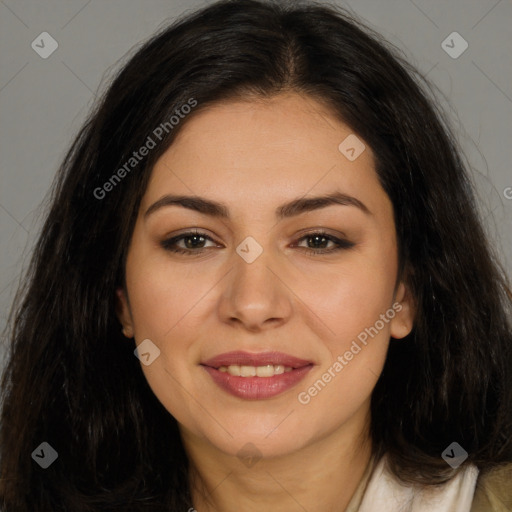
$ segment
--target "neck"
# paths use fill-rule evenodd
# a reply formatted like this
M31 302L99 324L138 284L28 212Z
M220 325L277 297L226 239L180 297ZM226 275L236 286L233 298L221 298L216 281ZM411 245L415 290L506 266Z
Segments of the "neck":
M239 512L259 512L263 509L275 511L343 512L349 503L371 458L371 442L368 434L354 436L341 429L286 455L261 459L249 467L243 465L237 457L219 451L204 439L192 438L190 432L182 435L190 462L190 483L193 502L197 512Z

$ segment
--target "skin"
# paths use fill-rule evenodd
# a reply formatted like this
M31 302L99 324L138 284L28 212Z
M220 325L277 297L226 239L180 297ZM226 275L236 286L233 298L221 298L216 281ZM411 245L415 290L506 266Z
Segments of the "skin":
M398 256L392 204L377 180L372 152L368 146L352 163L337 148L352 130L331 115L325 107L313 99L289 91L271 99L224 102L190 116L174 143L155 164L133 233L126 264L126 290L118 290L118 311L125 335L139 343L148 338L162 351L151 365L140 365L155 395L179 423L182 440L190 460L194 507L200 512L214 511L288 511L340 511L346 508L371 457L371 444L368 432L371 393L382 370L391 337L403 338L413 327L414 308L407 285L398 281ZM230 395L216 385L199 362L234 349L255 352L278 350L313 362L315 366L297 386L269 400L246 400ZM307 405L297 400L298 393L309 389L362 332L398 301L402 308ZM355 206L333 205L280 220L273 215L277 207L294 199L326 194L337 190L356 198L369 208L370 215ZM229 209L230 219L219 219L178 206L164 206L145 217L146 210L164 195L169 194L199 195L225 204ZM198 255L175 254L163 248L160 242L196 227L215 241L182 239L177 246L203 252ZM250 265L236 253L236 247L249 235L263 248L263 253ZM321 228L333 236L353 242L354 247L322 255L320 250L335 247L335 242L305 237ZM252 443L262 458L249 468L236 454L247 443ZM307 248L318 250L316 255L306 253Z

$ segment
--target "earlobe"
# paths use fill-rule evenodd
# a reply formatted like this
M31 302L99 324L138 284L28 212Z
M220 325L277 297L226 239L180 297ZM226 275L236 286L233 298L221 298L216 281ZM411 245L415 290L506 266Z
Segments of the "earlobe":
M119 320L122 326L122 332L124 336L130 339L134 337L133 327L130 309L128 303L125 291L121 288L116 288L116 313Z
M412 294L407 286L402 281L399 285L396 295L395 301L397 305L395 317L390 321L390 333L392 338L399 339L403 338L409 334L413 329L416 310Z

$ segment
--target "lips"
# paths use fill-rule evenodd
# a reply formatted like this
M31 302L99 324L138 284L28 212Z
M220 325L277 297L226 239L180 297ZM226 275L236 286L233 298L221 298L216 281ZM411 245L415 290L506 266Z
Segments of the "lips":
M312 362L279 352L269 352L254 354L241 351L232 352L221 354L201 363L201 365L217 369L223 366L237 365L242 366L253 366L280 365L296 369L313 364Z
M255 354L239 351L219 355L200 364L210 376L213 382L222 390L232 395L245 400L259 400L272 398L296 386L309 372L315 366L312 362L279 352L270 352ZM254 376L254 369L273 365L273 370L269 374L264 370L265 376ZM235 368L237 375L232 374ZM237 377L239 369L241 374Z

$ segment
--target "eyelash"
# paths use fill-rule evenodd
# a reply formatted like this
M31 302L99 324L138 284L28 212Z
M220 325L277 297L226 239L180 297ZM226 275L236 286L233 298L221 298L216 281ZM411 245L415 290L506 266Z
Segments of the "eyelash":
M303 248L306 253L313 256L318 255L334 253L335 252L352 248L355 244L352 242L335 237L323 231L316 231L303 236L299 240L299 242L305 239L312 238L319 236L325 238L329 241L333 242L338 246L330 249L315 249ZM175 247L175 244L179 241L191 237L198 236L210 241L215 242L211 237L199 231L191 231L163 241L161 242L161 246L166 250L177 254L198 255L206 251L209 248L201 248L197 250L191 249L186 249Z

